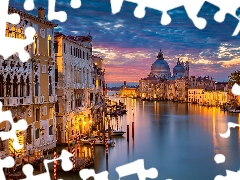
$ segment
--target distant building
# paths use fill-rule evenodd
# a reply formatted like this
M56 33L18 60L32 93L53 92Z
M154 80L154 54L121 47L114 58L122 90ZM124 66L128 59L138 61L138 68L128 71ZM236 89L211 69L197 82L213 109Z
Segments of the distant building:
M126 83L126 81L124 81L124 83L120 91L120 97L124 98L128 97L132 98L136 98L137 96L137 88L135 87L136 88L132 87L128 87Z
M171 77L171 73L169 65L165 59L164 60L164 56L160 48L160 51L157 56L157 60L153 63L151 67L151 71L149 75L150 77L154 77L158 79L165 79L170 80L168 79L184 78L188 78L189 76L189 62L187 61L186 63L182 62L178 59L177 64L173 69L173 74Z
M191 87L189 88L188 89L188 102L193 103L199 104L204 103L204 89L205 91L204 87Z
M172 100L177 99L183 101L187 101L187 90L189 74L189 62L182 62L178 59L176 66L173 69L173 75L171 75L171 72L169 66L167 62L164 58L162 51L160 49L160 51L157 56L157 60L152 64L150 73L147 78L142 78L139 82L138 96L145 99L165 99Z

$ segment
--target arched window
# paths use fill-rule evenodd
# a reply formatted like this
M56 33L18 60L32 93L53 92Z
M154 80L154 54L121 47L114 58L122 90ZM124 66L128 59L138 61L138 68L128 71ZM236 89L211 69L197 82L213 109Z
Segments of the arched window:
M34 80L35 86L35 96L38 96L39 94L38 85L39 87L38 77L36 75Z
M6 81L6 87L7 93L6 91L6 96L9 97L11 96L11 84L12 86L10 75L8 75Z
M24 92L23 94L24 90L24 83L23 76L21 76L20 81L20 97L23 97L24 96Z
M29 96L30 94L30 86L29 77L27 77L26 82L26 96Z
M49 96L53 95L52 94L52 80L50 75L49 77Z
M18 81L17 76L14 76L13 83L13 97L18 97Z

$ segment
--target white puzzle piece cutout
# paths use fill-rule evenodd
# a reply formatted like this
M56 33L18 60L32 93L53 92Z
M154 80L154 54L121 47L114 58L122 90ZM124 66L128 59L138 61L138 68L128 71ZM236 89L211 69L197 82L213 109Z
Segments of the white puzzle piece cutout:
M26 120L22 119L21 119L15 123L13 120L12 114L10 110L3 112L2 109L2 102L0 102L0 123L6 121L8 121L11 125L11 130L7 132L0 132L0 136L2 140L6 140L12 138L13 140L13 146L15 150L17 150L22 149L23 145L20 145L18 141L17 134L16 136L16 131L22 131L27 129L27 124Z
M26 178L22 180L51 180L51 179L48 166L49 163L53 163L55 161L60 160L62 161L61 164L63 170L66 171L70 171L73 167L72 161L70 159L73 155L67 151L66 150L62 150L61 156L55 159L50 160L46 160L46 159L43 161L46 172L38 175L33 175L33 169L32 165L28 164L24 165L22 170L23 172L26 176Z
M9 0L1 0L0 13L1 18L0 19L0 45L0 54L6 59L17 52L21 61L26 62L30 57L29 53L24 49L26 46L33 43L33 38L35 34L35 29L32 27L28 27L25 29L25 33L26 39L21 39L9 37L6 37L6 23L8 22L12 24L18 24L20 21L20 17L17 13L9 14L8 13Z
M145 15L145 8L149 8L163 12L162 13L161 24L163 25L167 25L171 22L171 18L168 14L167 11L183 6L185 9L188 16L192 21L195 26L199 29L204 29L206 26L207 22L204 18L198 17L198 14L202 7L205 2L208 2L220 8L220 11L216 13L214 17L215 21L219 22L223 22L225 19L226 14L230 14L231 15L240 21L240 19L236 14L237 9L240 7L240 1L238 0L232 0L228 1L224 0L170 0L166 1L162 0L147 0L149 1L143 0L111 0L111 6L113 15L119 12L120 12L122 5L124 1L132 2L137 4L137 6L134 12L135 17L139 18L143 18ZM233 34L233 36L234 36L238 35L240 28L240 24L239 22Z

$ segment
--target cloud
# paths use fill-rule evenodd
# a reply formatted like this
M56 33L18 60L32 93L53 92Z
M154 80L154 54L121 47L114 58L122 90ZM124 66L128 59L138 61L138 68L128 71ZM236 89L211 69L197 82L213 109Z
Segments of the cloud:
M124 2L121 10L117 15L112 15L110 1L106 0L99 1L95 0L91 1L86 0L82 0L82 6L78 9L72 9L70 6L70 1L63 0L57 1L56 10L63 10L67 12L68 18L66 22L53 21L60 25L55 29L69 35L87 35L90 29L93 40L93 46L96 53L104 57L104 61L107 74L107 80L114 80L119 81L125 79L131 81L135 81L145 76L149 73L151 64L155 61L158 52L160 48L163 50L165 58L169 62L171 69L175 66L178 56L183 60L189 60L192 70L190 70L191 75L198 75L206 73L217 78L226 80L228 75L237 68L235 64L240 64L239 44L240 36L232 37L231 36L238 22L234 17L227 15L225 21L222 23L215 22L214 15L218 10L218 8L206 2L197 16L207 19L208 24L204 30L200 30L196 28L188 17L184 8L180 7L173 10L169 11L172 21L167 27L160 24L162 13L151 9L146 9L146 16L141 19L134 17L133 12L136 6L132 3ZM34 0L35 7L44 6L47 14L47 1ZM23 9L23 3L16 0L11 0L10 5L20 9ZM35 9L32 14L37 15L37 10Z

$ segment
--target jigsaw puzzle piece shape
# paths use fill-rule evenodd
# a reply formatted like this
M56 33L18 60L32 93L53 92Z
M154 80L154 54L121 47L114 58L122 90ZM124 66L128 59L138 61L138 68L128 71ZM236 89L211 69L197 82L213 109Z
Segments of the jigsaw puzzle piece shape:
M2 180L6 180L6 178L4 174L3 168L9 168L13 167L15 162L14 161L13 157L9 157L11 156L4 158L5 159L0 159L0 179Z
M77 9L75 8L80 8L81 4L81 0L71 0L70 5L72 8Z
M235 123L231 122L228 122L228 125L227 132L222 134L221 132L220 135L222 138L228 138L230 136L231 130L230 128L240 127L240 124Z
M28 164L24 165L22 169L23 172L26 176L27 177L23 180L44 180L51 180L50 174L49 171L48 164L53 163L53 162L58 160L62 160L61 166L64 171L68 171L72 169L73 166L71 161L70 158L70 157L74 156L72 154L65 150L62 150L62 152L60 156L58 158L49 160L45 159L43 162L46 172L38 175L33 176L33 169L32 165Z
M19 14L15 13L11 14L8 14L8 10L9 2L8 0L3 0L1 1L0 12L0 17L1 15L0 22L0 42L1 40L0 47L0 54L6 59L16 52L19 53L19 58L24 62L26 62L29 58L30 57L28 53L24 48L28 45L33 43L33 38L35 34L35 29L31 27L26 28L25 31L26 39L20 39L8 37L5 36L6 27L6 23L8 22L12 24L17 24L20 22L20 18ZM13 45L14 43L14 47Z
M8 15L9 0L1 0L0 13L1 18L0 19L0 39L4 38L5 36L6 27L6 23L9 22L13 24L18 24L20 21L20 17L17 13L9 14ZM1 44L4 44L5 42L6 41L1 41Z
M56 12L55 9L56 0L49 0L48 3L48 20L50 21L55 20L59 20L61 22L65 22L67 19L67 13L64 11L62 11Z
M27 129L27 124L26 120L22 119L15 123L14 122L13 120L11 111L8 110L8 111L3 112L2 109L2 102L0 102L0 111L1 115L0 119L0 123L6 121L8 121L11 125L12 127L10 131L6 132L0 132L0 136L2 140L4 140L12 138L13 140L13 145L14 149L18 150L22 148L24 146L19 144L18 139L16 133L17 130L22 131Z
M169 14L166 12L168 11L178 7L182 6L182 0L177 0L179 1L173 0L169 0L168 2L170 3L167 3L162 0L147 0L149 1L141 0L132 0L130 1L138 4L134 12L135 17L139 18L143 18L145 16L146 12L146 8L150 8L155 10L162 11L162 15L160 23L163 25L167 25L171 23L171 18Z
M226 14L230 14L231 15L239 20L240 20L240 19L236 14L237 9L240 7L240 1L238 0L208 0L210 3L220 8L220 10L216 13L214 17L215 21L220 22L220 23L224 21L226 16Z
M112 13L115 14L119 12L120 12L122 5L124 0L110 0L111 5Z
M231 90L234 95L240 95L240 86L236 83L235 83L232 88L232 90Z
M32 11L34 8L34 0L25 0L24 5L24 9L27 11Z
M204 18L198 17L198 13L199 13L202 7L205 2L205 0L199 0L195 1L189 0L182 0L184 1L184 5L183 5L189 18L190 18L195 26L199 29L204 29L206 27L207 23L207 22Z
M0 38L0 39L4 42L0 44L0 54L6 59L16 52L18 52L20 60L23 62L26 62L30 57L29 53L24 49L26 46L33 43L33 38L35 34L36 31L35 30L33 27L28 27L25 29L25 33L26 39L19 39L15 38L7 37ZM14 47L13 45L14 43Z
M239 18L236 14L237 9L240 7L240 1L238 0L227 0L229 1L223 0L209 0L210 3L216 5L214 6L218 6L220 9L215 15L214 17L215 21L219 22L220 23L224 21L226 17L226 14L230 14L231 15L237 19L239 20L239 22L232 36L237 36L240 30L240 16Z
M143 159L139 159L139 160L133 162L116 168L116 172L117 171L119 175L119 179L123 177L135 174L139 175L138 176L139 180L146 180L146 178L148 178L153 179L158 177L158 173L157 169L153 168L146 170L144 166L144 161Z
M62 160L61 165L63 170L65 171L69 171L73 168L73 164L71 160L69 159L74 156L72 155L74 154L72 154L65 150L62 150L60 157L57 159L61 159Z
M94 179L95 180L108 180L108 171L105 171L97 174L96 175L95 170L91 169L82 169L79 173L80 176L83 180L87 180L88 178L93 177Z
M240 171L236 172L231 171L227 170L226 171L226 176L218 175L213 179L216 180L239 180L240 178Z
M171 18L169 14L167 13L168 11L179 7L184 6L190 19L193 21L194 25L200 29L203 29L206 25L206 20L197 16L197 15L201 8L205 0L191 1L193 0L168 0L167 4L164 0L147 0L149 1L143 0L125 0L126 1L138 4L134 12L135 17L139 18L143 18L144 17L146 12L144 8L150 8L155 10L162 11L162 15L160 23L163 25L167 25L171 23ZM124 0L115 0L111 0L112 13L115 14L119 12L122 6Z
M41 174L35 175L33 175L34 168L33 167L31 164L25 164L22 169L23 172L26 176L26 178L21 180L51 180L50 174L48 169L47 172Z

